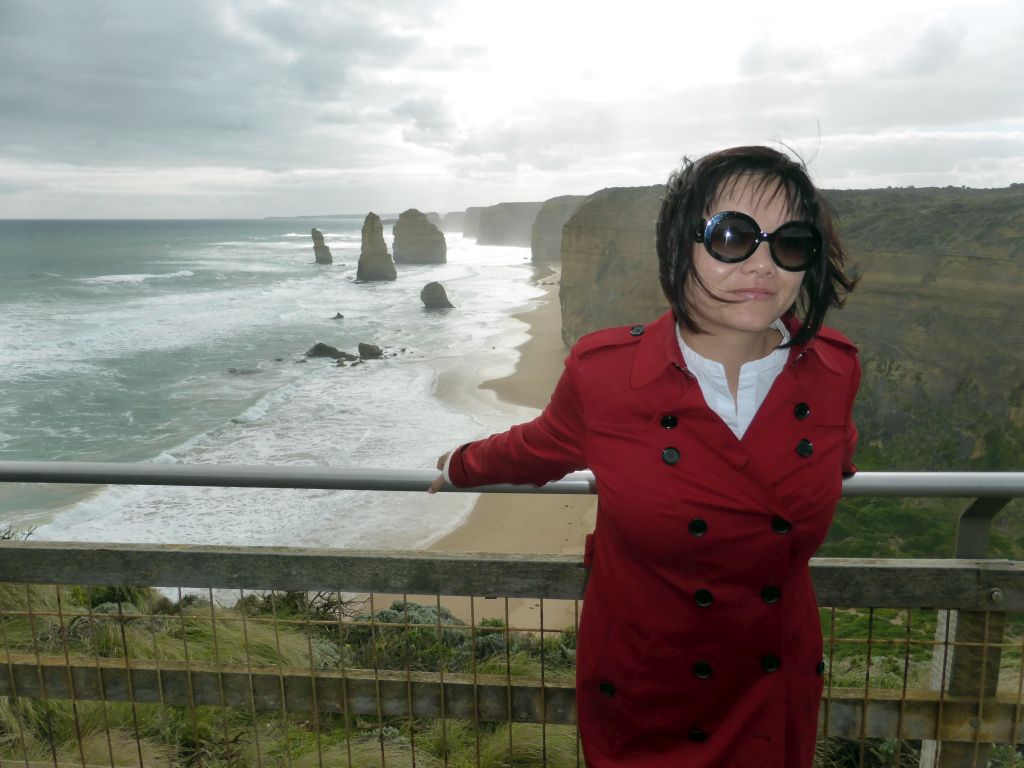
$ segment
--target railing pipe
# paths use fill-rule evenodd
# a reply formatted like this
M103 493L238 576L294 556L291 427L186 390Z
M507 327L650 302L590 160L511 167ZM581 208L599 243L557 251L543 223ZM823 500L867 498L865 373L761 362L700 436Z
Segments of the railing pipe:
M206 486L423 492L437 476L437 469L407 470L360 468L331 468L299 466L33 461L0 461L0 482ZM1024 497L1024 472L863 472L843 481L843 495L848 497L938 497L1001 498ZM580 471L541 487L522 485L496 485L471 488L445 487L447 492L596 494L596 483L590 471Z

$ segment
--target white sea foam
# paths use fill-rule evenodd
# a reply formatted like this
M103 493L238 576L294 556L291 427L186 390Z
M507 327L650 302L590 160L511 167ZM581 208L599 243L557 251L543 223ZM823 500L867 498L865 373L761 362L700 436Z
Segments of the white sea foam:
M104 275L86 278L79 278L79 282L87 284L141 283L150 280L158 280L173 279L187 277L194 277L194 272L187 270L181 270L173 273L153 274L120 274Z

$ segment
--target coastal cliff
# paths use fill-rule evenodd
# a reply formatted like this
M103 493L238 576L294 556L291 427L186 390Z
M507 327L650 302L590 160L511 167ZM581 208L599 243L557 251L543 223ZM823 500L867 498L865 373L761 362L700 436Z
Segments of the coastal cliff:
M563 227L584 201L586 196L565 195L545 201L536 216L531 232L531 244L532 262L558 262L561 257L561 246Z
M479 245L530 246L532 229L537 215L543 204L539 202L516 202L514 203L502 203L481 209L476 237Z
M587 197L563 227L561 241L562 268L560 290L563 341L569 347L584 334L604 327L647 322L659 316L668 307L659 285L654 239L654 227L664 186L655 185L647 187L604 189Z

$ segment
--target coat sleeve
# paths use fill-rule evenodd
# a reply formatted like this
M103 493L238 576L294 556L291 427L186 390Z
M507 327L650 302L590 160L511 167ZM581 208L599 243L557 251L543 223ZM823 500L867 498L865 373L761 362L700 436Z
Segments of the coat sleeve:
M587 466L585 455L585 422L579 381L580 377L578 358L573 354L567 358L563 372L548 405L537 418L481 440L463 445L455 452L449 465L451 483L459 488L499 483L530 484L539 486Z
M844 477L849 477L855 474L857 470L853 460L858 440L858 431L853 416L853 404L859 389L861 377L861 367L858 355L854 355L849 398L848 398L845 442L842 473Z

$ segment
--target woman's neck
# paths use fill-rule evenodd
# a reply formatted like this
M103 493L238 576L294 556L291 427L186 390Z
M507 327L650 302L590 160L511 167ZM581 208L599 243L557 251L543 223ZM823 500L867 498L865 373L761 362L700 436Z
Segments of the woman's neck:
M737 395L740 370L744 364L766 357L782 343L783 336L774 326L760 332L711 334L713 333L694 333L681 324L680 332L685 343L695 352L705 358L719 363L723 366L730 391L735 399Z

